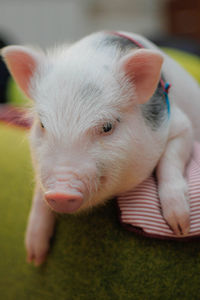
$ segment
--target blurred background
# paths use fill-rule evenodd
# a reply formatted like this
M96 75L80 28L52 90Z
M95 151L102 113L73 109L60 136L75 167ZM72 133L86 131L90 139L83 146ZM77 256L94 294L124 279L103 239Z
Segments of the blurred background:
M54 46L54 45L68 41L72 42L92 32L105 29L132 31L146 36L161 46L166 46L181 49L195 54L200 56L200 0L100 0L15 0L0 0L0 47L9 44L25 44L38 45L42 47ZM8 74L2 62L0 68L0 83L1 87L0 102L5 101L5 84Z
M161 38L166 35L192 38L198 40L200 39L200 0L194 0L104 0L8 0L0 0L0 30L5 37L12 39L19 43L24 43L39 44L46 47L50 45L68 40L73 41L94 31L105 29L118 29L136 32L152 38Z

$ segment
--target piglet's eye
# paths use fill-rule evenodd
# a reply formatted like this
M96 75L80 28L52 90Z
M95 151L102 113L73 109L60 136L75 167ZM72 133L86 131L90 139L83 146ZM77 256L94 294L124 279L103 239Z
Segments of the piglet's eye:
M104 124L103 125L101 129L101 134L105 135L110 134L111 134L114 128L114 127L113 123L109 122L107 122Z
M107 133L108 132L112 130L113 126L113 124L109 122L108 122L104 124L102 128L103 132Z
M44 128L44 126L42 122L40 122L41 129L42 128Z

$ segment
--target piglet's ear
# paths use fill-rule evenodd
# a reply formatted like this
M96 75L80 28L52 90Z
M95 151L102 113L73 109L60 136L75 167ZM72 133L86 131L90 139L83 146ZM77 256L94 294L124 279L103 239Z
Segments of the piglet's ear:
M127 56L122 59L122 67L127 77L128 77L135 87L137 98L139 103L142 104L148 101L154 93L160 78L161 68L163 61L163 57L157 52L153 50L143 49L139 49L132 54Z
M42 54L41 54L34 50L30 48L21 46L10 46L3 48L1 51L1 55L2 55L9 70L16 82L26 95L30 98L31 98L30 87L30 83L31 79L34 75L42 58Z

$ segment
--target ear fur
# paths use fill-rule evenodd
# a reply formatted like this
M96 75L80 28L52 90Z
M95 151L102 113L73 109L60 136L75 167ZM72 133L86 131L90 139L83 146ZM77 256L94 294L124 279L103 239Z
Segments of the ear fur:
M163 58L161 54L154 50L144 49L135 50L134 53L128 55L122 59L121 66L125 73L125 74L133 84L136 90L136 95L139 103L142 104L148 101L154 93L160 78L161 68L163 62Z
M30 82L36 71L42 59L42 54L28 47L18 46L7 46L1 50L1 54L10 72L18 85L26 95L30 98L31 98L30 87Z

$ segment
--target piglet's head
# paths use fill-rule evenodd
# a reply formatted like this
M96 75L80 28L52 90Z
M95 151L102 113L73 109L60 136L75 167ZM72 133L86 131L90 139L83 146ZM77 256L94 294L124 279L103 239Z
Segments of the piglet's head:
M35 109L35 120L31 134L31 144L33 160L36 172L36 178L44 192L44 198L53 210L63 213L72 213L96 205L117 194L127 190L141 182L154 167L154 160L149 149L144 145L154 143L143 121L138 106L148 101L153 94L158 84L163 59L157 52L143 49L135 51L116 61L110 65L109 70L104 68L104 61L109 65L109 56L98 59L94 51L90 53L87 46L86 54L77 45L69 50L51 57L27 47L11 46L4 48L1 53L15 81L26 95L33 100ZM124 80L119 80L119 75L124 78Z

